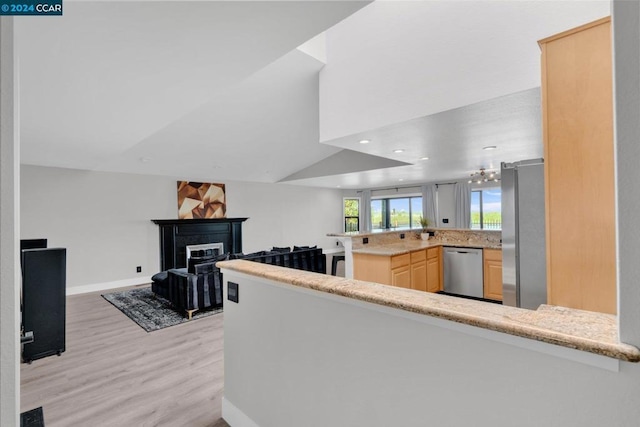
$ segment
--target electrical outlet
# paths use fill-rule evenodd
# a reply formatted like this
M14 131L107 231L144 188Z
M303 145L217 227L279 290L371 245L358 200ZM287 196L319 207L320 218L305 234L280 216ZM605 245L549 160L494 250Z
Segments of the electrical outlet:
M448 224L449 223L449 219L447 218L443 218L442 221L444 224Z
M339 246L339 241L336 241L336 246Z
M136 272L139 273L143 272L142 271L142 267L141 266L137 266L136 268Z
M369 240L366 236L364 239L363 237L363 244L368 244Z
M405 238L405 234L403 233L400 234L400 239L404 239Z

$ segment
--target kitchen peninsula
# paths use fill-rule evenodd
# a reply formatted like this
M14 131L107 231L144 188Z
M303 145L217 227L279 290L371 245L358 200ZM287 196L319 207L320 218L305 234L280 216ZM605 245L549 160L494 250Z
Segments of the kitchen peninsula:
M241 260L218 262L227 283L235 283L240 297L231 302L225 297L225 385L222 416L232 425L303 425L311 417L318 422L312 425L333 425L336 417L350 425L393 425L399 413L408 420L401 425L419 425L425 410L416 410L414 397L423 393L442 393L439 378L451 379L463 374L451 387L459 393L470 393L483 406L496 398L480 393L488 386L505 392L500 398L519 411L524 398L541 395L553 402L567 394L574 396L583 391L584 383L565 380L587 373L591 385L587 393L597 393L606 408L615 407L614 402L638 389L631 380L624 382L625 388L609 387L620 369L636 372L640 354L638 348L620 342L617 332L617 318L612 315L544 305L534 311L309 272ZM354 402L366 402L367 407L384 407L392 394L404 406L381 421L378 414L354 410ZM452 407L436 415L440 419L451 419ZM274 412L269 409L282 407L297 409ZM614 419L613 425L625 425L620 419ZM579 419L580 425L589 425L586 419ZM558 413L550 410L549 420ZM518 385L519 393L510 392ZM275 383L279 393L273 392Z
M477 273L480 286L475 296L501 301L501 232L492 230L447 229L428 229L433 236L428 240L421 240L415 230L401 230L361 233L328 234L340 239L345 247L345 277L430 292L444 291L443 247L483 249L483 255L479 267L484 269L484 285L481 271Z

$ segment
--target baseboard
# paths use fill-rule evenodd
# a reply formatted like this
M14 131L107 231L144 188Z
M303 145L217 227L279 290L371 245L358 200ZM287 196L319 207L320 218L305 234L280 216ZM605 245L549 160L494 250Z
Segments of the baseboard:
M225 421L228 424L232 427L258 427L260 426L251 419L238 408L230 402L223 395L222 402L222 417Z
M66 290L66 295L74 295L95 292L131 286L140 285L151 283L151 276L143 276L135 278L125 279L116 281L99 283L78 286L68 287Z

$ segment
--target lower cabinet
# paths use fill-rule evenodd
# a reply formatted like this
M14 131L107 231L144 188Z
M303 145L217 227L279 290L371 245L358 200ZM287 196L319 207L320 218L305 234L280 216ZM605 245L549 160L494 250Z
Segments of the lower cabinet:
M484 279L483 283L484 287L484 298L495 300L502 301L502 290L503 286L502 271L502 251L498 249L483 249L484 275Z
M426 250L420 250L416 251L410 253L411 261L411 288L416 290L427 291L427 265Z
M442 255L442 247L436 247L427 249L427 289L428 292L437 292L443 290L443 278Z
M410 253L392 256L388 256L353 253L354 265L354 279L368 281L417 290L435 292L442 290L442 264L441 247L436 247L425 249L417 250Z

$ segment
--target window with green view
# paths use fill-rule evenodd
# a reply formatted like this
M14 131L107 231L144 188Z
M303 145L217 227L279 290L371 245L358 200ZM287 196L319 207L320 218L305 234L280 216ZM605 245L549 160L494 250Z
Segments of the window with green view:
M407 197L403 198L394 198L376 199L371 201L371 220L372 230L395 229L403 229L420 228L419 220L422 214L422 197Z
M359 231L359 216L360 212L359 208L360 204L360 198L345 198L343 207L344 213L344 232L352 232Z
M470 228L476 229L501 230L501 187L493 187L491 188L473 190L471 194L471 221Z

